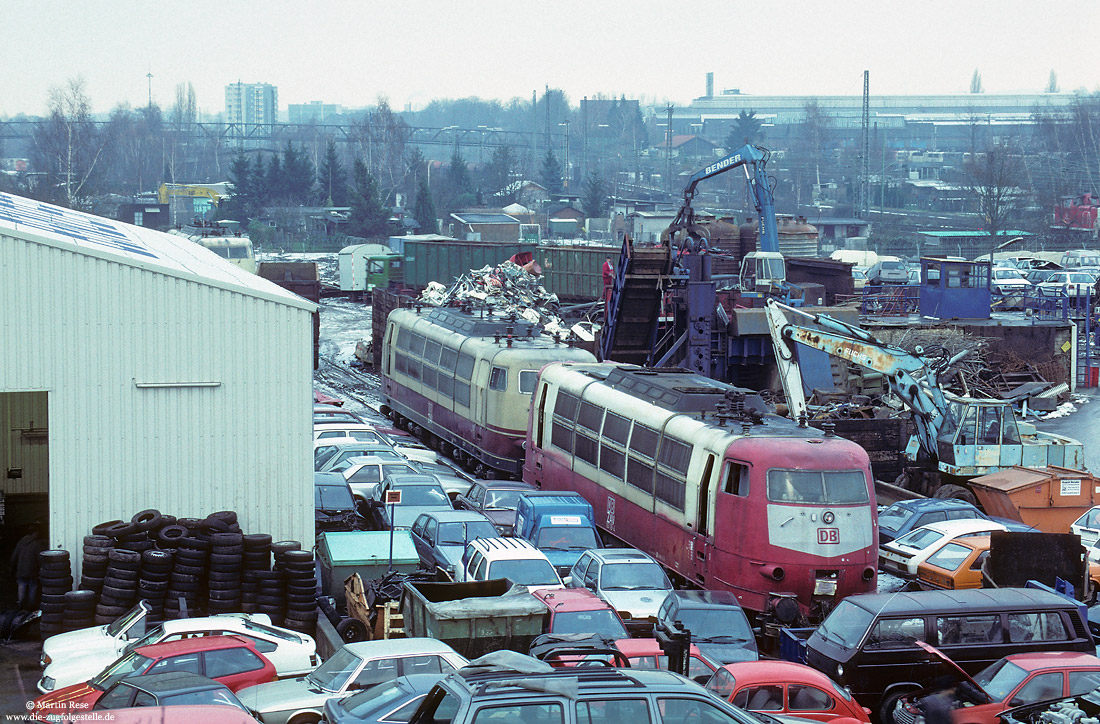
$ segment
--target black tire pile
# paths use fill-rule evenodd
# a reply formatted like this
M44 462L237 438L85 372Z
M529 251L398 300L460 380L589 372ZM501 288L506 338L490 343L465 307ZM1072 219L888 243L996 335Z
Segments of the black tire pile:
M274 624L311 634L316 624L317 583L312 552L302 550L299 541L272 542L270 534L243 534L233 511L216 512L204 519L172 517L150 509L136 514L129 523L112 520L96 526L84 540L81 585L74 592L69 552L51 549L40 554L40 581L42 589L42 638L65 631L113 622L142 599L150 608L148 618L152 626L166 619L235 612L268 614Z

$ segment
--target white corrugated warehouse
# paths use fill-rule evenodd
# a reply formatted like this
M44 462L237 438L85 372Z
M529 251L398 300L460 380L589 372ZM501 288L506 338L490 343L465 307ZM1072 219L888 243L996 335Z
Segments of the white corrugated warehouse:
M178 517L202 517L219 510L236 510L244 532L265 532L310 546L313 537L312 448L312 314L317 306L183 238L0 193L0 427L5 435L0 483L11 522L21 500L48 500L49 545L70 550L78 562L83 538L95 524L153 508Z

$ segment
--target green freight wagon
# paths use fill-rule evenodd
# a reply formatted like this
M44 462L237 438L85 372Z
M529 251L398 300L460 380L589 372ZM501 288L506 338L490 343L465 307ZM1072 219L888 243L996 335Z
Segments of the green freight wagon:
M405 264L404 283L409 286L422 289L434 281L448 286L457 278L471 271L488 266L496 266L518 253L533 253L537 247L534 243L520 242L430 241L406 239L404 243Z
M621 245L612 246L544 244L537 248L535 259L542 269L543 275L541 283L550 292L556 294L563 302L579 302L600 300L603 296L602 264L609 257L613 265L618 266L621 252Z

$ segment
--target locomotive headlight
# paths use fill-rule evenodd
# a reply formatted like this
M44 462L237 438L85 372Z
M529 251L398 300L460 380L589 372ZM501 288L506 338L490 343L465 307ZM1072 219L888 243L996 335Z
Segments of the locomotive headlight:
M832 524L835 520L835 515L832 511L828 511L823 514L822 519L825 524Z

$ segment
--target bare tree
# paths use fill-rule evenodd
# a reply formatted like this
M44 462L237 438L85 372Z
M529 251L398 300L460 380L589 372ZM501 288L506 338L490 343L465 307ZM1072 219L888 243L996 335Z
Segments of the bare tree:
M1045 93L1055 93L1059 92L1058 80L1055 71L1051 68L1047 85L1045 89Z
M970 84L970 94L979 94L984 92L983 88L981 75L978 69L975 68Z
M1021 187L1025 176L1021 159L1006 143L1000 142L988 146L984 152L970 154L963 167L965 185L976 201L978 214L991 238L991 242L996 243L997 237L1011 225L1025 205L1026 193Z
M106 136L98 131L91 116L91 102L85 90L85 81L80 77L70 79L66 86L51 89L48 107L50 115L36 126L33 136L35 151L41 166L46 172L48 187L54 190L50 197L72 208L80 207L90 194L98 173Z
M169 123L168 146L166 153L167 168L170 182L176 184L183 162L189 158L188 148L190 144L188 139L192 136L197 118L197 104L195 92L192 83L177 83L174 103L169 113Z

